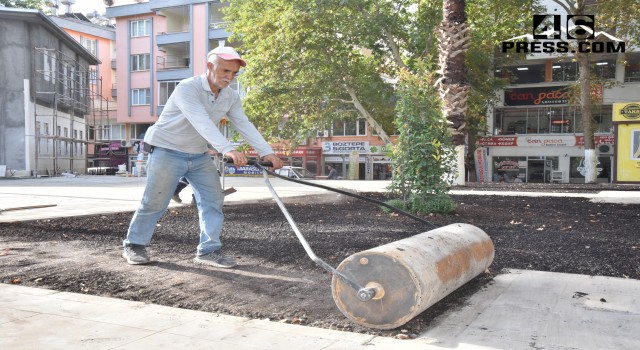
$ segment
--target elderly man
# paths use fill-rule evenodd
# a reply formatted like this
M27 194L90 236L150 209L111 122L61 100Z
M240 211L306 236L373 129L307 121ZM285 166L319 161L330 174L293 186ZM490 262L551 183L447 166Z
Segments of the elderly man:
M238 93L228 87L239 71L246 63L232 47L218 47L207 54L207 74L186 79L180 82L168 100L157 122L148 129L144 138L145 150L150 153L147 166L147 182L142 200L130 223L126 238L123 242L124 249L123 256L129 264L145 264L150 262L146 249L152 238L157 222L166 210L181 176L186 177L192 186L197 200L200 223L200 240L193 262L227 269L236 266L234 257L222 254L220 236L223 223L222 207L224 198L217 170L208 153L207 144L213 146L218 152L231 159L237 167L246 165L248 161L244 154L236 150L215 125L226 115L235 128L265 161L273 163L274 169L281 168L283 164L244 113Z

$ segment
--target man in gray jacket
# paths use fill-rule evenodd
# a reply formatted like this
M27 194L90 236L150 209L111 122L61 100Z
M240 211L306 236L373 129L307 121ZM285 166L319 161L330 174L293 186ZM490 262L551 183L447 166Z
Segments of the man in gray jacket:
M147 182L142 200L132 219L125 239L123 256L129 264L145 264L150 262L146 249L152 238L157 222L167 208L180 177L184 175L192 186L197 199L200 222L200 239L194 262L217 267L228 268L236 266L234 257L222 254L220 236L223 223L222 205L224 199L217 170L210 157L207 146L209 144L226 157L231 158L236 166L244 166L248 161L244 154L234 149L230 141L225 138L217 127L217 123L226 115L235 128L265 161L272 161L274 169L281 168L283 164L244 113L238 93L228 87L241 68L247 65L232 47L218 47L207 54L207 73L181 81L169 98L157 122L147 130L144 141L150 154L147 165Z

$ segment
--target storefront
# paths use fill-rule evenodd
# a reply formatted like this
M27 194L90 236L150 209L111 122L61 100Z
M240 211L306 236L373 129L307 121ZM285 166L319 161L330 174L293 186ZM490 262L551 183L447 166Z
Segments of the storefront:
M322 142L322 154L324 167L331 166L336 169L339 178L350 179L350 175L356 177L353 179L368 180L387 180L391 178L391 159L386 155L387 151L384 146L380 146L370 145L368 141L332 141L332 142ZM357 164L357 169L352 169L352 164Z
M640 183L640 102L635 102L631 103L614 103L614 118L617 149L616 148L615 167L616 171L615 176L615 182L626 183Z
M476 159L482 159L484 163L475 165L485 170L482 174L486 181L523 182L532 182L547 183L553 182L572 183L585 183L583 126L580 106L570 104L572 100L569 85L554 85L505 89L503 99L503 105L496 108L492 118L493 136L481 138L478 145L485 154L476 155ZM591 92L592 98L600 103L592 107L595 135L595 143L597 155L597 182L613 182L612 165L615 140L611 104L603 104L603 86L594 86Z
M566 135L524 135L522 136L499 136L487 137L479 139L480 151L485 153L475 159L488 159L485 163L475 165L480 168L486 168L486 179L495 182L523 182L546 183L556 182L567 183L584 183L585 170L584 165L584 136ZM612 162L614 138L613 134L595 135L596 149L598 153L597 166L597 182L612 182Z

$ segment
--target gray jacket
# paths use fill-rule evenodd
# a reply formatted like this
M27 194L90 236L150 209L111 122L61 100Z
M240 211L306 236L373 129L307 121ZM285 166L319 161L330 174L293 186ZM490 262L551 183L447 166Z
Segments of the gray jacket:
M149 128L145 135L144 142L156 146L188 153L197 154L207 152L207 144L209 144L221 154L234 150L234 146L225 138L217 127L217 123L226 115L235 128L240 134L257 152L261 156L273 153L272 149L249 120L243 110L241 100L237 92L227 87L220 90L217 99L211 90L206 75L200 75L181 81L170 96L157 122Z

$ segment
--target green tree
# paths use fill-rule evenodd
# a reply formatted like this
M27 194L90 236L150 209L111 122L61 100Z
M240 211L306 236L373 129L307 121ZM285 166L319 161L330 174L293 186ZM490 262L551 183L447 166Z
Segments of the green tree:
M240 79L249 88L245 104L248 113L265 134L284 140L295 139L300 140L320 129L325 129L333 121L359 116L366 118L382 138L396 128L416 109L410 108L407 99L420 97L414 105L433 106L433 102L413 93L414 87L428 85L438 58L438 48L435 29L442 20L442 1L408 0L384 1L374 0L231 0L225 18L231 22L232 41L241 42L244 56L250 64ZM469 71L482 75L468 80L479 84L477 90L472 87L470 98L475 123L470 130L484 130L487 109L495 95L496 80L490 79L490 65L496 44L508 36L500 34L522 32L522 15L530 18L531 6L527 0L473 0L469 6L475 10L469 18L469 29L472 39L470 53L465 61ZM412 132L404 136L408 143L414 142L415 149L431 149L432 144L440 144L445 151L450 143L448 134L412 126ZM394 152L394 162L404 167L423 154ZM448 176L429 176L432 183L430 188L415 189L416 193L437 192ZM441 119L427 117L435 114L424 112L420 120L438 128L447 128ZM435 141L423 135L444 137L437 142L423 145L417 142ZM447 165L435 167L438 171L452 171ZM417 168L402 173L418 176ZM404 110L397 109L396 101L402 101ZM436 90L429 88L428 93L438 97ZM436 156L444 164L446 157Z
M575 15L592 14L596 16L596 33L605 32L625 41L628 47L639 44L640 32L640 24L637 19L640 14L640 5L638 0L596 1L594 5L587 6L587 1L583 0L570 1L566 0L551 0L563 8L568 14ZM574 95L580 106L584 139L584 149L585 183L596 182L597 154L595 150L594 127L591 94L593 75L591 71L591 64L596 54L577 50L575 57L578 63L579 73L577 88L578 93ZM591 42L603 39L601 34L593 39L579 38L578 42Z
M44 5L44 0L0 0L0 5L11 8L19 8L34 9L41 10Z
M384 140L389 142L387 133L393 130L393 86L385 81L380 58L366 52L354 44L351 34L342 27L348 20L348 14L338 3L304 0L288 1L276 0L252 1L246 0L232 1L227 11L227 18L232 21L231 30L234 34L231 40L242 40L245 57L251 64L241 79L249 89L246 100L247 111L266 134L280 139L301 141L317 129L327 129L331 122L359 116L367 119L369 123Z

